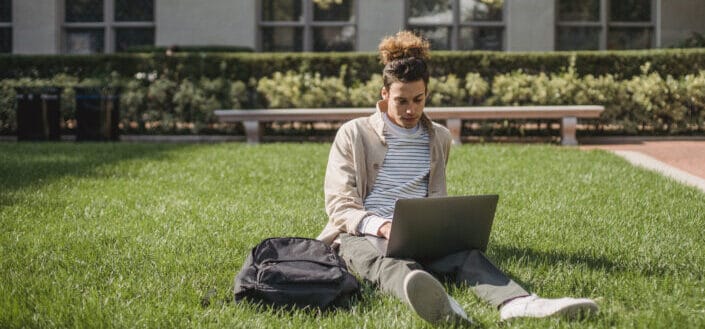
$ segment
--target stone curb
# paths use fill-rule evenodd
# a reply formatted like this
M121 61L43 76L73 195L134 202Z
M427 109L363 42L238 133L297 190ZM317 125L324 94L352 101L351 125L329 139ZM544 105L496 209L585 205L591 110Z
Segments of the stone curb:
M654 158L636 151L618 150L612 150L611 152L623 158L632 164L641 167L654 171L684 184L695 187L705 193L705 179L701 178L657 160Z
M632 144L644 142L667 141L705 141L705 136L587 136L585 137L580 137L579 142L581 146L594 145L627 144Z

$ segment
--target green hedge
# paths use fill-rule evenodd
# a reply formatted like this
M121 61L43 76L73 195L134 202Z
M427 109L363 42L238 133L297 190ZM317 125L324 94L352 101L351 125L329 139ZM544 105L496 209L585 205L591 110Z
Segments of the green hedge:
M324 76L317 72L280 71L258 79L251 78L247 82L222 78L177 78L168 72L140 72L129 78L114 74L104 79L81 79L63 74L50 79L0 79L0 134L13 134L16 129L14 114L15 87L31 87L54 86L62 89L62 113L64 120L74 119L73 87L83 85L104 85L121 88L121 122L125 133L206 133L220 129L240 129L219 127L212 110L224 108L260 108L371 107L380 96L381 76L375 73L367 80L350 83L346 72L351 71L343 65L337 76ZM606 109L599 120L593 122L596 127L610 127L620 133L635 134L701 134L705 128L705 70L679 77L659 74L649 62L639 67L640 73L628 78L610 74L580 76L577 72L577 58L573 58L559 73L529 74L521 70L495 75L492 80L475 72L460 76L453 74L431 78L427 106L500 105L555 105L588 104L604 105Z
M171 46L167 47L163 46L136 46L128 48L125 52L130 53L165 53L169 49L175 52L181 52L185 53L196 52L251 52L255 51L251 47L235 46L221 46L213 45L211 46Z
M73 87L80 84L115 84L122 87L121 106L123 125L129 132L206 132L216 123L211 110L222 108L308 107L372 106L379 95L381 66L374 53L218 53L196 52L167 56L163 54L135 54L52 56L30 56L0 55L0 134L12 134L15 130L14 107L14 86L56 86L64 89L62 108L64 119L73 119ZM522 53L474 52L435 52L431 60L432 73L430 106L528 104L601 104L607 108L597 125L615 125L627 133L654 131L673 133L702 129L705 113L705 49L667 49L644 51Z
M15 134L17 129L16 114L16 87L28 88L57 87L61 89L61 115L64 122L63 126L66 130L75 119L75 87L103 86L105 90L120 90L120 123L124 133L178 133L193 134L215 132L223 133L238 127L213 128L217 121L212 111L223 108L240 108L247 97L247 86L238 80L233 82L221 78L211 79L203 78L198 80L184 79L180 81L172 80L165 76L159 76L155 73L139 73L132 79L122 79L115 76L108 79L78 79L64 74L58 75L51 79L26 79L12 80L8 79L0 81L0 135Z
M247 81L251 78L258 79L279 72L295 71L302 72L319 72L323 77L338 76L342 66L346 68L346 84L369 80L374 73L379 73L382 68L375 53L220 53L196 52L192 53L180 53L167 57L164 53L145 54L77 55L44 55L40 56L10 55L0 55L0 79L39 78L50 78L58 74L66 74L80 78L100 78L115 72L124 77L130 77L139 72L166 72L177 79L223 78L233 80ZM461 77L473 71L491 80L497 75L513 72L520 69L524 72L532 74L545 73L557 73L569 65L571 58L575 55L576 71L579 76L612 74L620 78L629 78L640 73L640 66L647 62L651 63L653 71L665 76L681 77L705 69L705 49L668 49L639 51L518 53L496 52L459 52L435 51L431 59L432 75L438 77L452 74Z

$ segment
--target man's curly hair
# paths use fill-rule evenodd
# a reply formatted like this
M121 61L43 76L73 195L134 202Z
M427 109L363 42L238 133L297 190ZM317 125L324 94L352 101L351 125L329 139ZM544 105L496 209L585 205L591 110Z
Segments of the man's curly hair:
M395 82L411 82L421 80L428 86L429 80L429 70L426 62L430 57L430 45L428 41L417 35L409 31L401 31L392 36L384 38L379 45L380 59L385 66L383 72L383 79L384 87L388 89L391 84Z

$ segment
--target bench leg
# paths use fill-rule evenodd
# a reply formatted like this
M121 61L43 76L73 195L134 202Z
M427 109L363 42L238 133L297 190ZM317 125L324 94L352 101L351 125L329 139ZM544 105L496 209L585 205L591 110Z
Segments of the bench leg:
M576 138L577 122L577 117L563 117L561 125L561 145L579 145Z
M446 125L450 132L452 137L452 141L454 145L458 145L462 144L460 136L461 136L461 120L459 119L448 119L446 123Z
M251 121L243 121L243 123L245 130L247 142L249 144L256 144L260 142L262 129L259 121Z

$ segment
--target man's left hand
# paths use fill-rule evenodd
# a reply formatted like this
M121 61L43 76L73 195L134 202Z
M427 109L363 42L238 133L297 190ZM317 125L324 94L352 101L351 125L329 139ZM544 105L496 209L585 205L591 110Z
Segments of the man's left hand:
M378 231L378 233L377 235L386 239L389 239L389 236L391 231L391 227L392 223L390 222L385 222L385 223L381 225Z

